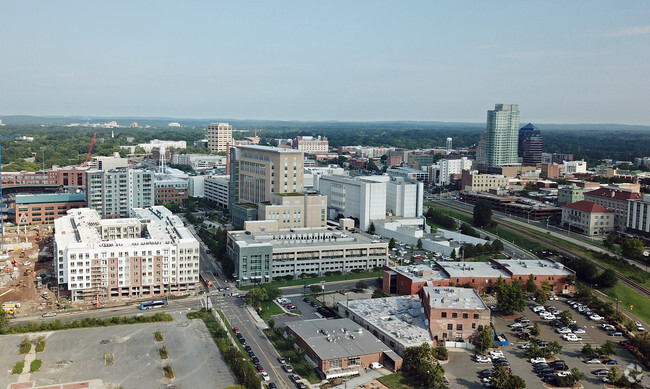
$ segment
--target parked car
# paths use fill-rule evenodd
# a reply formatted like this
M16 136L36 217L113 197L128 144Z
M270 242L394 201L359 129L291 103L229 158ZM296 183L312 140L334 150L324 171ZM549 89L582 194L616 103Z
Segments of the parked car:
M533 364L546 363L546 359L543 357L538 357L530 359L530 362Z
M566 341L573 342L577 342L582 340L582 338L574 334L566 334L562 336Z
M589 316L589 319L596 321L605 319L601 316L597 314L592 314L594 315Z
M521 349L526 349L530 348L531 344L531 343L528 342L526 343L521 344L517 347Z
M258 357L254 356L253 358L252 356L252 361L254 365L256 365L260 364L260 361Z
M259 364L255 364L257 365L255 366L258 371L259 372L263 372L264 370L262 366L260 365L262 364L257 363Z
M490 351L489 352L489 356L494 359L494 358L503 357L505 356L501 350L492 350Z
M626 349L631 350L635 348L636 347L629 343L630 342L626 340L624 341L620 341L619 344Z
M606 376L609 374L609 370L607 369L600 369L592 371L592 375L593 374L597 376Z
M252 351L248 351L248 353L249 357L250 357L252 358L256 356L254 352L251 350Z
M286 360L282 357L281 356L277 358L278 362L282 364L285 364L286 362Z
M277 385L274 383L269 383L268 385L268 389L278 389Z
M261 376L264 381L268 381L270 380L270 376L265 372L261 372Z
M518 328L522 327L522 324L518 322L513 322L515 323L512 323L508 325L509 327L515 329L513 328Z
M240 332L239 328L238 327L234 327L232 328L235 334L239 334Z
M306 297L302 299L304 300L302 301L309 303L310 301L311 300L307 297Z
M50 312L46 312L42 314L42 317L53 317L57 315L57 313L56 312L48 311Z
M602 327L605 331L614 331L616 330L615 326L614 326L610 324L602 324L601 328Z
M490 357L481 354L477 354L475 360L476 358L476 362L481 363L489 363L492 361Z
M635 325L636 325L637 331L642 332L646 331L645 330L641 323L640 322L636 322Z
M378 369L383 368L383 365L377 362L373 362L370 364L370 368L373 369Z
M618 331L612 331L607 334L610 336L623 336L622 332Z
M573 328L573 333L576 334L586 334L586 330L583 328L579 327L574 329Z
M300 375L299 377L297 374L290 374L289 377L290 380L295 383L296 381L297 383L300 379Z
M601 363L600 359L596 358L592 358L594 359L585 360L584 362L588 364L599 364Z
M618 361L613 359L603 360L602 363L605 365L618 365Z
M515 321L519 323L524 324L530 323L530 320L526 317L521 317L515 320Z
M287 364L283 364L282 367L284 371L288 373L292 373L293 371L293 370L291 366Z
M485 369L480 371L479 370L478 374L481 378L485 378L488 377L494 373L496 371L493 369Z
M572 330L566 327L556 328L556 332L560 334L571 334L572 332Z
M243 348L248 352L250 352L252 350L251 346L247 345Z

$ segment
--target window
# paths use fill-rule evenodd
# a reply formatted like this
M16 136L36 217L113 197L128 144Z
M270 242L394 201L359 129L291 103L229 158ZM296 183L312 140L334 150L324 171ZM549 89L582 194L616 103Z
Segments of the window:
M476 327L476 323L472 323L472 329L475 329Z
M441 316L442 318L446 318L447 316L447 312L441 312Z
M473 314L473 318L475 319L479 319L479 314L475 314L477 313Z
M447 327L448 330L453 330L453 324L448 324Z
M463 329L463 325L461 324L457 324L456 328L458 332L459 331L462 331Z
M462 315L463 319L467 319L468 317L468 313L463 313Z
M456 313L452 313L452 318L457 318L458 316L458 314Z

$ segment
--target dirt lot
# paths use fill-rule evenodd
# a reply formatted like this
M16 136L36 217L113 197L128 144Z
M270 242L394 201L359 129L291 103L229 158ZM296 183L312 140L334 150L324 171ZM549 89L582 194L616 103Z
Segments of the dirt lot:
M17 301L21 302L21 314L36 313L51 309L52 302L55 301L55 293L47 289L47 281L53 286L53 280L43 278L42 289L37 289L36 278L39 274L52 272L52 259L50 254L52 250L52 232L35 227L28 227L26 233L24 227L18 232L14 230L6 231L4 242L6 253L2 253L2 260L0 260L0 302ZM15 260L17 271L12 272ZM50 299L42 298L44 292ZM39 262L39 251L40 253L41 262ZM25 275L25 271L30 273Z

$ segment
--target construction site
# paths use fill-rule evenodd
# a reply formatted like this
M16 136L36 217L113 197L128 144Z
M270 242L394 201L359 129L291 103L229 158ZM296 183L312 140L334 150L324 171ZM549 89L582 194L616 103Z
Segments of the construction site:
M56 279L52 271L52 227L34 226L6 228L0 253L0 302L2 302L3 310L10 316L42 314L46 312L62 309L69 306L66 302L58 300Z

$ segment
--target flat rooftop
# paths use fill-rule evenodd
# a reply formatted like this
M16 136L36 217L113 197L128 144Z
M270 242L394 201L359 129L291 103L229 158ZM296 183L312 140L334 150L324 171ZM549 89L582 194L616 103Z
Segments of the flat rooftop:
M408 277L415 282L420 282L435 281L448 280L449 278L444 272L437 268L433 268L429 265L421 264L416 265L408 266L400 266L390 267L391 270L398 274L400 274Z
M351 320L346 318L332 320L320 319L290 322L286 325L301 338L314 350L321 360L328 360L338 358L346 358L375 353L388 352L392 350L373 335Z
M449 287L437 287L427 286L423 288L424 294L430 297L430 309L452 309L475 310L487 310L489 309L477 293L475 289L471 288Z
M79 193L64 193L42 194L24 194L16 195L15 200L16 204L28 204L51 203L74 202L86 202L86 192L81 192Z
M449 274L450 279L465 277L476 277L497 278L501 276L505 279L512 277L508 273L496 265L488 262L445 262L439 261L438 264L441 268Z
M564 276L575 273L566 268L562 264L548 260L493 260L500 264L505 268L512 272L513 275L541 275Z
M425 322L426 318L424 314L422 305L416 294L412 296L402 296L349 301L348 308L352 313L383 332L385 336L396 343L401 344L402 348L421 345L424 342L433 342L428 326ZM346 307L346 302L339 302L339 306Z
M234 231L230 232L231 237L242 247L263 244L270 244L276 249L292 249L304 247L312 247L316 246L333 247L344 245L361 245L365 246L372 245L377 245L377 247L388 247L388 242L375 240L362 234L336 230L331 231L324 227L308 228L282 229L278 231L270 232L255 232L248 234L244 231Z
M288 153L297 153L304 154L303 150L294 149L290 148L282 148L269 146L253 145L238 145L234 147L240 148L243 150L245 149L265 152Z

